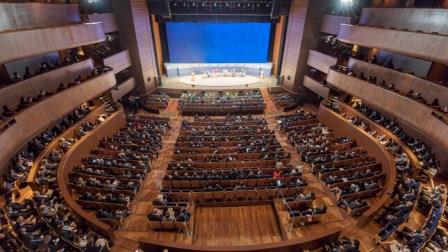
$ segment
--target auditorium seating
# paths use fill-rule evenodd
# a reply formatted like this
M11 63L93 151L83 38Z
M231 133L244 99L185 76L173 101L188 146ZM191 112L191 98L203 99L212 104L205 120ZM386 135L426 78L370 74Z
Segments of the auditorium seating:
M437 229L439 222L442 217L446 203L447 192L444 184L442 184L430 191L428 197L430 197L429 201L429 205L430 209L427 213L425 221L421 229L417 230L411 230L408 228L398 232L398 236L405 241L407 246L413 251L418 251L422 249L432 238Z
M374 197L381 191L383 181L386 175L382 172L380 164L362 148L357 146L356 142L348 137L343 137L337 136L329 129L316 121L316 116L309 112L300 110L296 113L277 117L278 126L287 136L290 143L294 146L300 154L303 161L310 164L314 174L319 177L334 194L339 206L346 209L353 216L358 216L368 209L370 204L367 199Z
M277 196L277 191L279 187L286 193L294 193L298 187L307 185L289 164L289 155L284 152L274 136L272 131L267 128L267 122L263 119L250 116L238 116L228 116L223 119L214 119L206 116L202 117L196 116L192 122L184 120L181 127L181 131L176 143L175 152L169 165L167 174L164 179L162 192L181 201L190 201L197 202L272 199ZM274 176L278 172L278 179Z
M289 111L297 107L298 103L298 101L292 95L287 92L275 92L271 90L268 91L270 91L270 95L276 106L278 107L283 111Z
M156 93L152 93L145 97L139 98L144 100L143 101L143 108L145 111L158 113L161 110L167 108L169 99L170 98L167 94L155 92Z
M34 97L21 97L19 101L16 101L16 104L12 104L4 105L1 111L0 118L0 123L4 123L11 118L21 111L49 97L54 94L45 90L41 90L39 94ZM77 85L82 85L82 82L88 81L90 79L102 74L106 73L112 69L105 67L100 68L96 68L92 70L90 75L85 78L79 76L72 82L66 84L60 83L56 93Z
M199 114L216 115L239 114L262 114L266 106L259 90L251 90L253 91L223 92L215 92L211 91L203 92L183 92L179 101L179 109L183 115L194 115Z
M102 96L98 101L92 101L96 106L91 107L84 105L33 140L23 152L19 154L13 162L8 176L4 179L3 190L7 190L6 220L11 229L7 235L17 238L17 242L11 242L10 246L19 247L26 250L39 251L55 250L64 248L72 251L84 250L89 247L101 246L106 252L112 243L106 238L87 226L83 225L83 221L76 216L61 198L56 181L58 162L71 145L103 121L116 110L116 105L109 102ZM32 187L32 194L22 203L15 201L19 195L28 190L26 182ZM60 136L72 135L71 139L65 139Z
M367 81L373 84L381 87L390 91L392 91L408 98L423 104L431 108L436 111L440 112L444 114L448 114L448 106L441 106L438 99L436 98L432 101L428 101L423 98L422 94L413 90L400 90L396 89L394 83L387 83L383 79L381 82L381 76L367 76L362 72L355 72L345 67L337 66L334 68L339 72L344 73L348 75L353 77L358 78L364 81ZM448 119L445 119L446 116L441 117L448 122ZM393 68L393 65L386 67ZM393 63L387 63L388 65Z
M383 115L381 113L370 108L366 104L355 104L355 108L363 114L384 127L394 134L414 152L416 157L419 159L422 168L422 172L427 175L435 176L440 169L438 162L435 157L435 155L431 152L431 148L426 144L418 139L412 137L408 135L404 129L395 121L390 119Z
M70 179L70 188L77 193L72 195L83 208L90 210L94 210L98 219L109 224L113 227L118 227L127 215L128 209L132 199L138 191L143 179L150 170L150 164L153 159L157 158L158 153L162 146L162 137L170 128L169 124L167 119L151 117L130 117L125 128L115 135L100 142L100 146L96 149L92 150L90 155L84 158L81 165L75 168L71 174Z
M0 88L1 88L29 79L56 69L80 62L83 59L71 50L68 50L67 55L61 62L53 62L45 61L40 63L40 67L33 73L28 66L23 69L23 72L14 72L12 77L8 80L3 83L0 83Z

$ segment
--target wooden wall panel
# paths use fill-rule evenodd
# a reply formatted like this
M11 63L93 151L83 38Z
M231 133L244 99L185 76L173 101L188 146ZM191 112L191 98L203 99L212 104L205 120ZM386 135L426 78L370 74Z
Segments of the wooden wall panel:
M121 44L128 49L131 57L133 67L134 75L139 92L143 93L156 88L157 68L155 51L147 4L146 0L124 0L120 1L114 1L112 2L117 21L118 28L120 35Z
M90 22L101 22L103 25L104 32L107 33L115 32L118 30L114 13L103 13L99 14L92 14L88 15L88 18Z
M113 68L113 72L116 74L127 68L131 67L131 60L130 55L128 50L124 50L109 57L104 59L104 65L109 66Z
M157 64L159 73L161 76L164 72L164 64L163 55L162 42L161 37L159 24L157 21L156 17L153 15L151 15L152 27L153 32L154 36L154 43L156 51Z
M87 24L80 24L38 29L26 30L14 32L8 32L0 33L0 48L2 48L2 52L0 55L0 63L4 63L43 54L57 51L65 49L72 48L104 41L105 37L101 23L91 23Z
M331 90L327 87L326 87L317 81L311 78L312 77L305 76L304 79L303 84L304 86L320 96L320 97L327 98L328 98L330 91Z
M14 84L1 89L0 90L0 107L7 104L10 109L14 109L18 104L21 96L25 97L30 96L37 96L41 90L45 90L49 92L56 92L60 83L66 83L74 81L77 76L88 76L93 68L93 63L91 59L89 59L77 63L54 70Z
M391 199L391 195L394 190L396 179L396 168L394 158L383 145L382 145L372 136L358 127L348 122L341 116L322 105L321 104L318 114L319 121L334 131L337 135L344 136L348 136L356 141L357 144L362 147L372 156L382 164L382 169L386 174L386 180L384 184L384 189L378 200L375 201L368 210L361 215L358 220L358 226L362 226L368 223L379 210Z
M328 73L330 67L336 65L337 62L337 58L330 56L315 50L310 50L309 53L307 62L308 66L310 66L326 74Z
M345 42L371 48L378 48L397 53L447 64L448 62L448 50L446 50L446 46L448 43L448 36L439 35L414 32L410 32L398 30L394 30L364 26L360 26L341 24L338 35L338 39Z
M436 32L447 35L448 33L448 10L444 9L430 8L432 9L418 8L363 8L361 17L359 23L363 25L378 26L382 26L386 28L393 27L397 29L408 29L412 31L416 31L420 30L429 33Z
M275 29L273 46L272 59L273 66L272 73L275 77L279 75L280 67L280 63L281 54L282 50L281 49L284 31L285 23L286 18L284 16L280 16L279 20L278 21L275 25Z
M413 126L427 136L428 139L431 139L432 143L438 145L443 149L448 150L448 125L439 120L435 117L431 115L432 109L424 105L406 97L354 77L348 76L342 73L330 70L327 80L328 83L337 88L348 93L356 96L362 99L369 104L375 104L376 107L399 119L408 123Z
M320 232L318 236L307 236L303 238L295 239L267 244L240 246L215 246L193 245L187 245L178 243L171 241L163 241L163 242L153 239L144 238L137 240L140 244L141 249L146 252L163 252L167 250L170 252L244 252L292 252L316 250L321 247L323 243L330 240L337 239L341 232L341 228L327 228L321 232Z
M379 82L384 80L388 83L393 83L397 89L402 92L406 92L413 90L421 93L424 98L429 102L431 102L436 98L438 98L439 102L442 106L448 106L448 87L436 84L432 82L415 76L410 74L404 73L380 66L363 61L352 58L349 61L349 67L356 73L364 72L365 76L377 76Z
M340 24L351 24L351 17L346 16L326 15L325 14L321 28L321 32L337 35L338 33Z
M79 106L84 102L95 98L115 86L116 82L114 74L112 71L96 77L79 85L70 88L60 92L22 111L15 116L16 123L11 126L5 131L0 134L0 142L2 151L0 153L0 171L3 171L4 167L15 154L17 150L21 149L25 144L43 130L53 124L59 119Z
M329 6L330 2L323 0L294 0L291 7L288 22L284 47L281 75L283 76L283 86L290 91L296 92L300 90L302 83L309 51L317 46L323 16Z
M129 79L128 79L118 86L117 85L117 89L112 90L112 96L115 101L117 101L134 89L136 85L135 80L133 77Z
M58 4L36 3L0 3L0 31L26 29L30 29L40 27L45 27L58 26L77 23L81 22L78 4Z

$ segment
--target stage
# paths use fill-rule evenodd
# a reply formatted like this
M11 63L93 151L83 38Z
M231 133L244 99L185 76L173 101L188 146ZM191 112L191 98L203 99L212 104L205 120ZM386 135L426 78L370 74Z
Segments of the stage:
M215 89L219 90L228 89L249 89L267 87L277 87L277 79L272 76L261 78L259 76L247 75L243 77L242 76L228 77L221 76L205 78L201 75L195 75L193 82L191 75L177 77L172 77L162 76L162 88L175 89Z

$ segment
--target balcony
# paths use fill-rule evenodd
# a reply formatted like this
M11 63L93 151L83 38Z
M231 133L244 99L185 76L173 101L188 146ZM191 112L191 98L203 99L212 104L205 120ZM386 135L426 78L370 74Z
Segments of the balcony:
M303 86L304 86L320 96L320 97L327 98L328 98L330 91L330 89L317 81L311 78L311 77L306 76L304 77Z
M103 28L105 33L109 33L118 31L115 17L114 13L104 13L100 14L94 14L88 15L88 18L90 22L95 22L93 23L100 22L103 24Z
M89 75L93 67L93 63L91 59L89 59L71 65L65 66L19 82L0 89L0 107L7 105L11 109L15 109L21 97L36 97L42 89L52 93L56 92L60 83L67 83L73 81L78 75L84 76Z
M380 81L384 80L388 83L393 83L395 88L402 93L406 93L411 90L421 93L423 98L427 101L430 102L437 98L439 102L442 107L448 106L448 88L430 81L418 77L414 75L398 71L378 65L373 64L357 59L351 58L348 64L350 69L356 73L360 73L362 72L367 76L378 76L380 79Z
M448 26L446 25L448 22L448 10L442 9L406 8L363 8L361 18L359 24L364 25L389 28L390 26L400 30L421 31L428 33L436 33L448 35Z
M337 62L337 58L328 55L314 50L310 50L309 53L307 63L310 66L326 74L327 74L331 66L335 65Z
M351 24L351 17L343 16L329 15L325 15L321 26L321 32L322 32L335 35L338 34L340 24Z
M43 54L81 46L89 44L98 43L105 40L105 36L101 23L87 23L83 24L69 25L56 27L6 32L0 33L0 47L2 48L2 52L0 55L0 63L3 64L8 62Z
M0 164L6 164L15 154L19 150L31 139L37 135L43 130L53 124L59 119L79 106L84 102L92 99L113 88L116 84L115 77L112 71L107 72L107 73L97 76L82 83L57 93L31 106L20 112L10 119L9 127L3 130L0 136L1 149L0 158Z
M119 100L120 99L134 89L136 85L135 80L133 77L125 81L121 84L118 85L116 89L112 90L112 96L115 101Z
M338 39L344 42L358 45L370 48L377 48L401 54L437 62L448 64L448 50L446 50L446 46L448 43L448 36L425 33L413 32L372 27L364 26L348 25L344 24L339 27Z
M58 4L36 3L0 3L0 31L8 31L26 29L30 29L40 27L51 27L77 23L81 22L78 4Z
M127 68L131 67L131 61L130 57L129 52L128 50L125 50L106 58L103 60L104 64L105 65L113 68L113 72L116 74Z
M327 82L338 89L363 99L365 103L369 104L376 108L393 116L411 126L434 143L443 148L448 149L448 125L434 116L433 115L434 110L430 107L394 92L360 79L345 74L331 69L327 77Z

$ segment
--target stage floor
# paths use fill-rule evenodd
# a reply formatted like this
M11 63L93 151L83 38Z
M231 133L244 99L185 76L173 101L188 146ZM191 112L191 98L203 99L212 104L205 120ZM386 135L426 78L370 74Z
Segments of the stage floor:
M181 89L216 89L220 90L225 89L236 89L253 88L270 87L274 87L278 84L276 78L272 76L261 79L257 76L246 75L245 77L221 77L203 78L202 75L195 76L195 81L191 81L191 76L173 77L162 76L162 88Z

